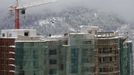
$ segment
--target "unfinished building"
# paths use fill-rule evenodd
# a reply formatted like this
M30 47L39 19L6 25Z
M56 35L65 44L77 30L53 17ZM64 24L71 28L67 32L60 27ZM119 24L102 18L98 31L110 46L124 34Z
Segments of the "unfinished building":
M95 57L94 56L96 52L95 49L95 40L94 35L85 33L70 33L69 36L69 40L67 53L66 58L66 75L94 75L95 65L95 59L94 61Z
M14 75L15 73L15 50L14 46L15 44L14 39L10 38L0 38L0 75Z
M124 36L119 36L117 33L113 32L100 32L98 31L99 29L95 27L91 28L85 27L82 32L70 33L65 35L61 37L54 36L45 37L36 35L36 31L31 29L9 30L3 30L1 35L0 42L0 56L1 54L0 61L0 75L133 75L133 63L132 46L132 42L127 40L128 39Z
M123 43L123 47L120 48L124 48L120 51L120 73L121 71L120 75L133 75L133 52L132 45L133 47L132 41L126 41Z
M120 44L119 46L120 42L120 38L116 36L113 32L98 32L96 36L96 51L97 49L96 53L95 57L96 55L96 62L95 62L96 64L95 75L120 75L120 53L119 55L120 51Z
M96 36L96 56L95 54L96 58L96 62L95 62L96 64L95 75L133 75L132 70L133 72L133 68L132 66L133 62L131 61L133 61L132 48L132 43L128 43L127 40L127 35L126 37L124 36L119 36L117 33L113 32L98 32Z
M16 62L16 75L62 75L66 74L62 72L66 72L64 70L65 64L64 66L65 61L64 63L65 58L64 53L65 55L64 50L60 50L62 49L62 44L63 42L58 39L54 38L55 39L51 38L47 38L43 39L45 38L31 37L21 37L23 36L19 37L16 41L16 51L15 49L16 54L15 56Z

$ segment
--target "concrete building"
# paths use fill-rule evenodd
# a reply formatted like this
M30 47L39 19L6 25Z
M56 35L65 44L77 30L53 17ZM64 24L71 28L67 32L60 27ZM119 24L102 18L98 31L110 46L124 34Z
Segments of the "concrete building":
M34 29L4 29L6 30L2 30L1 33L1 37L4 38L17 38L18 36L22 36L35 37L37 36L36 30Z
M15 61L15 55L14 46L15 44L14 39L8 38L0 38L0 75L14 75L15 73L15 63L14 65Z
M125 41L123 44L123 48L120 53L120 62L121 60L120 67L121 75L133 75L133 52L132 48L133 44L132 46L132 41Z
M4 42L0 44L0 46L1 54L5 53L0 58L0 63L2 63L2 68L0 66L0 74L5 75L133 75L133 69L132 65L133 63L132 58L133 60L132 49L132 42L128 41L127 37L123 36L119 36L118 33L112 32L103 32L98 31L98 27L85 27L85 29L81 30L81 32L74 33L70 33L63 36L54 36L42 37L37 35L36 30L29 29L9 30L3 30L2 29L0 42ZM13 67L7 67L3 66L4 65L9 65ZM7 57L8 52L11 57ZM11 59L13 61L7 61L7 59ZM11 63L4 63L6 62L13 62ZM1 62L3 59L4 61L5 62ZM11 72L10 74L8 73Z
M62 45L63 45L63 41L60 40L55 38L46 38L30 37L20 37L15 41L16 43L16 51L15 49L16 55L15 57L16 61L16 75L64 75L65 69L64 71L65 64L64 66L65 60L65 55Z
M15 70L16 67L15 62L16 61L15 58L16 53L15 52L15 46L16 48L15 44L15 40L20 36L24 36L29 37L33 36L35 37L36 35L36 31L32 29L5 29L7 30L2 30L0 36L0 75L15 75L16 71Z
M132 47L132 43L128 43L127 41L127 37L123 36L119 36L118 33L112 32L99 32L98 33L97 28L93 28L93 32L92 29L88 29L88 31L84 30L84 33L71 33L70 32L68 40L69 39L67 54L66 60L67 64L66 65L66 75L133 75L133 66L132 68L133 62ZM84 63L83 63L85 59L88 60ZM84 44L84 41L88 41L88 42ZM92 44L91 42L92 40Z
M121 52L120 45L120 39L123 39L115 35L115 33L111 32L98 32L96 35L96 51L97 49L96 53L95 57L96 55L96 66L95 75L120 75L120 50Z
M94 75L95 63L94 64L95 60L94 61L95 57L94 56L96 52L95 47L95 39L94 35L86 33L70 33L69 36L68 40L69 39L67 54L66 52L67 56L66 54L66 75Z

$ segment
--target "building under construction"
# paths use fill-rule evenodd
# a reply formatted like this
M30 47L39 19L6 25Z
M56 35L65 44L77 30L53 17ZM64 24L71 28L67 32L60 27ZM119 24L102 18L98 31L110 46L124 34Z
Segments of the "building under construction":
M15 57L16 61L16 74L14 75L65 75L65 63L64 65L65 61L65 53L64 53L65 51L62 46L64 42L62 41L60 40L62 39L56 38L47 38L31 37L27 37L21 36L15 41L16 43L16 47L15 51L16 53Z
M36 30L30 29L19 29L20 27L20 11L22 11L22 14L25 14L25 9L29 7L37 6L43 4L49 3L49 1L51 2L55 2L50 0L47 2L45 1L37 3L31 5L31 4L27 6L19 7L19 2L20 1L16 0L16 5L11 6L11 8L15 13L14 12L15 18L15 29L12 29L2 30L0 40L0 75L133 75L133 67L132 42L128 41L126 37L124 36L119 36L117 33L113 32L100 32L98 27L86 27L82 29L82 32L70 33L66 36L60 37L51 38L53 37L43 37L36 34Z
M35 30L29 29L5 29L7 30L3 30L1 31L0 44L0 75L15 75L16 71L15 68L16 70L16 66L15 64L16 60L15 58L16 54L15 50L16 46L15 40L19 37L17 36L28 36L26 37L34 36L36 34Z
M132 42L128 42L128 41L127 37L123 36L121 36L117 33L113 32L97 32L98 28L91 28L88 30L86 32L84 28L84 33L70 33L69 37L69 41L68 46L69 47L67 51L67 61L66 68L67 66L66 73L68 75L133 75L133 67Z
M23 29L3 30L1 34L0 45L1 54L0 61L0 74L3 75L133 75L133 66L132 68L133 63L132 46L132 42L128 41L127 37L121 36L117 33L113 32L106 32L98 31L98 28L94 27L95 28L90 28L84 29L84 31L74 33L70 33L59 37L57 36L51 36L45 37L37 35L35 30L29 29Z
M66 75L94 75L95 65L95 58L94 56L96 52L95 47L95 39L94 35L86 33L70 33L69 36L69 40L67 53L65 54L67 54L66 57Z
M0 75L14 75L15 73L15 51L14 47L15 43L14 39L10 38L0 38Z
M132 48L133 44L132 46L132 41L125 41L123 45L123 48L120 53L120 63L121 61L120 66L120 70L121 74L119 75L133 75L133 59L132 61L133 57L133 52ZM122 47L121 46L121 48L122 48Z
M95 70L96 75L133 75L133 57L132 52L133 54L132 47L132 42L128 42L128 41L127 37L119 36L115 33L113 32L98 32L96 36L97 36L96 39L96 51L97 49L96 56L96 72Z
M95 64L96 62L95 71L95 75L120 75L120 50L121 52L120 45L120 39L123 39L117 36L112 32L98 32L96 36L96 59Z

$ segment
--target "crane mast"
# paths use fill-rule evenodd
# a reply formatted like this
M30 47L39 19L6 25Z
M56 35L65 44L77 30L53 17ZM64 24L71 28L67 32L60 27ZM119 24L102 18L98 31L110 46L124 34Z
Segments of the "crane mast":
M20 29L20 11L22 10L23 12L23 9L27 8L41 5L50 3L55 2L55 0L51 0L50 2L50 0L48 1L37 3L32 4L21 7L19 6L19 2L20 1L16 0L16 5L15 6L11 6L11 8L15 13L15 29ZM25 10L24 9L24 11L25 11Z
M17 2L16 1L15 12L15 29L19 29L20 27L20 9L18 9L16 8L20 5L19 4L18 0L16 0Z

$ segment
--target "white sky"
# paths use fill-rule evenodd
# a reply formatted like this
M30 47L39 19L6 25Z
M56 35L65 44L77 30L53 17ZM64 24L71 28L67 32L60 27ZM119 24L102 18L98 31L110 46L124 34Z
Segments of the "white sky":
M60 9L63 8L69 7L72 6L85 6L91 8L95 8L111 11L123 17L127 20L133 22L134 22L134 0L58 0L58 2L54 5L53 6L55 10L55 11ZM8 10L8 7L16 2L14 1L16 0L0 0L0 13L4 13L4 11L9 11ZM25 1L29 1L26 3L30 3L30 1L33 2L38 1L40 0L20 0L20 2ZM5 10L3 11L2 11L3 9Z

